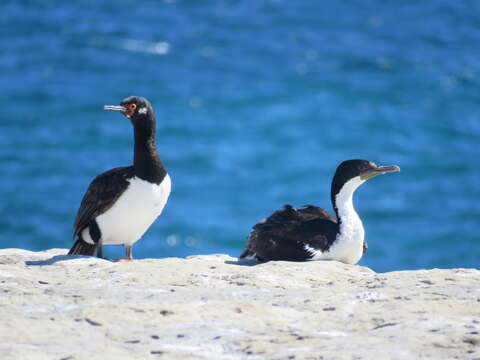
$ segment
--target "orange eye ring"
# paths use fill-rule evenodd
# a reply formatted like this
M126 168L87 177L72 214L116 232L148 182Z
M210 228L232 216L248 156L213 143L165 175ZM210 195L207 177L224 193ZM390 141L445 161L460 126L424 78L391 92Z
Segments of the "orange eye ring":
M129 104L128 106L131 111L134 111L137 107L137 105L135 104Z

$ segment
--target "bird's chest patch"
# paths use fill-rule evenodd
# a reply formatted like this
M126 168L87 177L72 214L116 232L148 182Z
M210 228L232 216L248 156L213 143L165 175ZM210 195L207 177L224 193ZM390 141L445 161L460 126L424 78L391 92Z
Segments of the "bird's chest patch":
M102 234L102 240L105 244L112 243L133 243L139 239L161 213L168 199L171 188L171 183L170 179L167 175L161 184L153 184L141 179L135 177L128 180L129 184L127 188L110 209L96 218Z
M163 183L159 184L150 183L144 180L135 177L129 180L129 186L119 199L118 201L123 203L132 210L134 210L140 213L144 212L148 212L156 209L161 208L165 205L166 197L170 192L170 187Z
M335 241L330 249L330 253L335 254L335 257L344 262L354 264L358 262L363 254L364 232L363 225L359 217L355 214L351 214L340 226L340 231L337 236Z

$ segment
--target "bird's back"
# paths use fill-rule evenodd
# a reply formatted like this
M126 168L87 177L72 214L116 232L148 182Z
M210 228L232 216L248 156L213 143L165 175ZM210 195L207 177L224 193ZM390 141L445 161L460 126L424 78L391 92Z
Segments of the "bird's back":
M275 212L269 217L261 221L254 226L248 238L247 248L240 258L255 257L263 261L274 260L302 261L310 259L312 255L311 249L327 250L334 240L338 229L338 225L335 217L331 216L326 210L312 205L308 205L300 209L296 209L289 205L285 205L282 209Z
M116 201L125 191L129 184L128 180L134 176L134 169L132 165L127 167L118 167L107 171L97 176L90 184L82 200L74 222L74 235L78 235L98 216L110 209Z

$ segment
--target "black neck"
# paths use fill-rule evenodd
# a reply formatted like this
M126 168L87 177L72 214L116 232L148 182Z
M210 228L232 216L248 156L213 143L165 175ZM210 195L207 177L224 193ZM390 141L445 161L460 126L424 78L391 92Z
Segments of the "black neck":
M160 159L156 149L155 140L155 127L154 126L147 128L141 128L137 125L134 129L135 144L134 145L134 167L136 176L142 179L152 183L160 184L166 176L166 171Z
M337 222L340 226L342 220L346 220L345 216L358 216L353 206L353 202L352 198L354 193L357 188L361 183L350 183L351 180L345 182L335 182L332 185L331 195L332 207L333 207L337 217ZM342 214L340 214L339 209L339 205L342 210ZM337 201L340 200L340 203Z
M336 196L338 193L339 192L338 185L335 180L335 177L332 181L331 188L331 203L335 213L337 220L338 225L342 224L341 223L341 218L338 212L338 208L336 204Z
M334 210L337 220L337 233L340 233L340 227L342 223L342 218L339 214L338 209L334 201L332 201L332 206Z

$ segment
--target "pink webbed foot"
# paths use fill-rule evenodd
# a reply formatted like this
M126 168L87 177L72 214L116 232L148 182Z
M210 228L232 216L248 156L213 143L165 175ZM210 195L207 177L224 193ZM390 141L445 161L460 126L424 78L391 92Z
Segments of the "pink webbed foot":
M116 260L116 262L128 262L133 261L132 251L132 247L130 246L125 245L126 255L125 257L121 258Z

